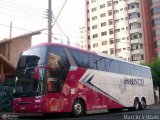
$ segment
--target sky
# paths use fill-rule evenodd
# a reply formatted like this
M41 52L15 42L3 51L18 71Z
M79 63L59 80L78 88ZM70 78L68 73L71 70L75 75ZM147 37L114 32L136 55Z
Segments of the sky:
M12 21L12 37L13 37L34 31L42 29L47 28L47 18L48 0L0 0L0 40L7 38L9 38L10 34L10 24ZM57 24L54 25L52 29L53 37L52 41L55 42L66 44L67 42L67 37L68 37L71 44L75 44L79 42L80 40L80 28L85 26L85 13L84 0L67 0L67 1L58 18L57 22L60 27L63 30L61 31L57 25ZM52 0L52 9L53 15L56 19L62 7L66 0ZM37 35L32 38L33 40L32 45L39 44L37 43L47 42L47 30L43 31L41 35ZM55 23L54 20L53 18L53 23Z

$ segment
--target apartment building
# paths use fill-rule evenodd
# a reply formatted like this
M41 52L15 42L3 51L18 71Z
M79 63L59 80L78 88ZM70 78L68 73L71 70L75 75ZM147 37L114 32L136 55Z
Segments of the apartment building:
M153 35L152 38L153 36L154 46L154 56L156 57L160 57L160 0L152 0L151 3L151 8L150 6L151 13L152 27L152 31Z
M122 58L127 61L131 61L136 63L140 63L149 62L153 59L153 51L152 26L150 10L151 1L149 0L86 0L86 23L85 28L86 26L87 42L88 50L97 52L104 53Z
M80 29L81 33L81 37L80 46L81 49L87 50L87 39L86 28L85 27L81 27Z

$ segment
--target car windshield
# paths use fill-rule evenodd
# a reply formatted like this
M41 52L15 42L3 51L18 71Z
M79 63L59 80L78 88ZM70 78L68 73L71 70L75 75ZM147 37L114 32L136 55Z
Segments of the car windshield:
M19 61L18 62L17 69L19 69L29 67L43 65L46 63L47 47L43 46L42 47L38 47L32 48L23 52L20 57Z

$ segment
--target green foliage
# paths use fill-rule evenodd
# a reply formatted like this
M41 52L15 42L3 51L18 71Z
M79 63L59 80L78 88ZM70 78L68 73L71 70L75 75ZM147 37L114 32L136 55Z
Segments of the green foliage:
M151 69L152 74L153 82L155 86L160 86L160 59L157 59L153 61L149 64L146 65L149 66Z

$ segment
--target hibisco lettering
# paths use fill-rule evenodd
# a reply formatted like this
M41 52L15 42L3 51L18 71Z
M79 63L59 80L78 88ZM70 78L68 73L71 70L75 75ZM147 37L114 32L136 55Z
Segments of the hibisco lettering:
M144 80L140 78L124 78L124 85L129 85L140 86L144 86Z

